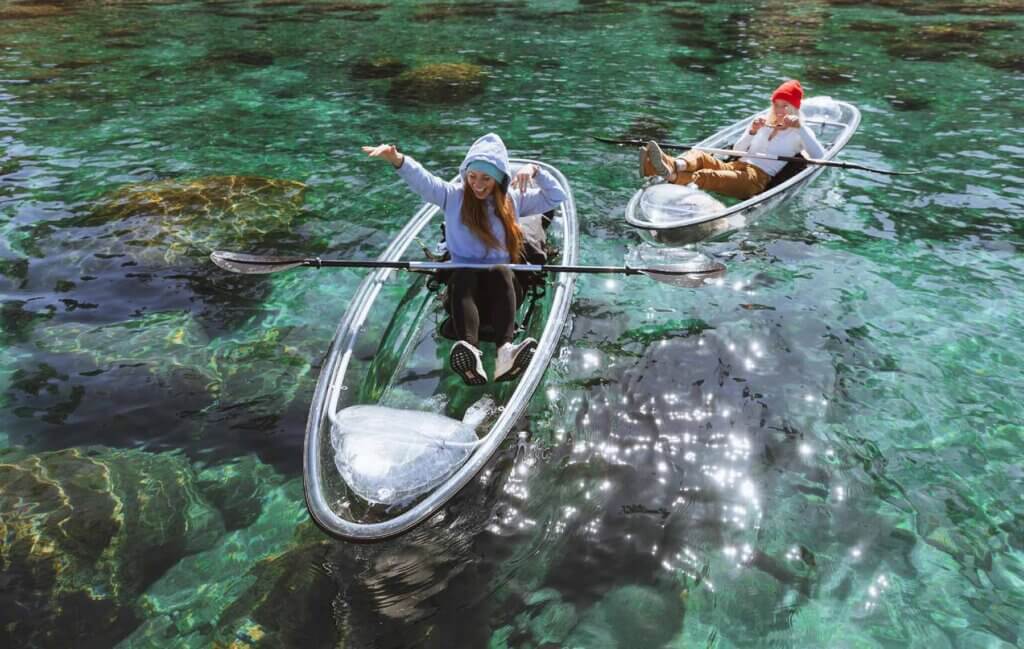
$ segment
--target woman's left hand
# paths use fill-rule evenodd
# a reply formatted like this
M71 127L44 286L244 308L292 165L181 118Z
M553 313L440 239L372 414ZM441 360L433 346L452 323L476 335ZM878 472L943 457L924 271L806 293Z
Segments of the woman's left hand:
M536 175L538 169L536 165L530 163L519 168L511 182L512 189L519 189L521 193L525 193L532 180Z
M781 121L777 127L783 129L790 128L799 128L801 124L799 116L795 115L786 115Z

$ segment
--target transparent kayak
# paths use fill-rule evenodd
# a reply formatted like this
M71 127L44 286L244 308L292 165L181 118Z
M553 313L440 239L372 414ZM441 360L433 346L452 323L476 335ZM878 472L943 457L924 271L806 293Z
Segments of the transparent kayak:
M629 224L643 230L657 241L672 242L694 241L714 233L718 229L737 227L774 207L797 191L823 170L825 166L789 164L776 178L788 177L749 199L729 204L730 199L701 191L694 186L673 185L662 180L655 181L635 193L626 207L626 219ZM861 118L859 110L851 104L822 96L804 100L801 111L825 150L824 160L834 160L857 130ZM698 143L702 146L724 149L731 149L755 116L766 116L767 110L740 120Z
M524 412L554 353L568 316L576 276L568 273L546 274L543 290L525 297L516 320L525 328L517 337L534 336L539 342L530 364L517 381L468 387L448 368L448 353L452 342L439 334L446 314L434 276L380 268L368 274L358 288L342 318L321 371L308 418L305 438L304 479L307 508L315 522L325 531L344 540L371 541L396 536L425 521L473 479L489 461ZM515 159L512 168L532 162L547 169L563 187L568 198L557 210L547 230L548 245L561 251L556 263L577 264L578 236L575 203L567 180L557 169L538 161ZM443 215L435 205L423 205L378 259L389 261L401 260L415 241L438 241ZM486 369L492 375L494 345L483 344Z

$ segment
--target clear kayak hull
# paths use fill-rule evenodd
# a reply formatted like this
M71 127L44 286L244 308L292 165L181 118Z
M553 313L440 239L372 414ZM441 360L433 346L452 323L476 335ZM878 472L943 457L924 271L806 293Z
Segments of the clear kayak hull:
M313 520L325 531L338 538L367 542L399 535L426 520L470 482L491 459L526 408L556 350L569 312L576 275L566 273L548 274L543 296L523 305L519 315L526 329L519 336L534 336L539 342L530 364L517 381L467 387L446 365L451 343L438 332L446 313L428 275L380 268L368 274L357 289L339 325L322 368L307 420L304 456L304 481L307 507ZM558 209L546 235L553 246L560 250L559 264L577 264L578 234L575 203L568 182L557 169L533 160L512 160L513 166L531 162L544 167L562 184L568 198ZM388 261L402 260L416 240L434 236L443 218L437 206L423 205L378 259ZM426 477L410 475L409 467L394 462L418 462L427 469L440 463L438 457L456 459L449 470ZM389 489L387 479L405 476L414 487L430 486L425 493ZM436 446L437 455L412 447L419 443ZM402 443L382 444L374 436L388 436ZM366 416L383 416L384 420L361 424ZM380 461L366 461L366 454L380 452Z
M673 243L686 243L700 240L721 231L738 228L770 210L793 195L820 173L826 167L808 164L804 169L785 181L752 198L729 205L693 186L677 187L660 180L653 182L635 193L626 207L626 221L658 242ZM817 97L805 100L802 111L825 150L824 160L834 160L857 130L861 118L859 110L851 104L826 97ZM699 142L699 146L730 149L753 118L764 113L759 113L740 120Z

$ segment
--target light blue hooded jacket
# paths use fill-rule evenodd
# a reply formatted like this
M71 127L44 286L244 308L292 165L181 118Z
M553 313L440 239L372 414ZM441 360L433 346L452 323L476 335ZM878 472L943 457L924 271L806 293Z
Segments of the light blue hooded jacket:
M429 172L410 156L404 154L404 161L397 171L400 177L425 201L439 206L444 212L446 241L453 263L510 263L510 257L506 249L504 228L494 209L493 195L486 200L486 210L489 228L500 244L499 248L489 248L462 223L461 215L467 166L475 160L485 161L495 166L511 180L512 174L505 145L499 136L490 132L473 143L460 167L460 178L454 182L447 182ZM507 193L512 201L516 218L543 213L556 207L566 199L566 195L554 177L540 167L534 179L536 186L529 188L524 194L517 190L511 190Z

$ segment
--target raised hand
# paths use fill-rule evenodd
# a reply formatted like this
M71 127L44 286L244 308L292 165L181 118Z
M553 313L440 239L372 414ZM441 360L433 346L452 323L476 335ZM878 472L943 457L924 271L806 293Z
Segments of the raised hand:
M518 188L524 195L531 181L536 175L538 168L533 163L522 166L518 169L510 184L513 189Z
M367 146L363 146L362 149L369 157L376 158L381 158L386 160L392 164L396 168L400 167L404 160L404 156L400 153L395 145L391 144L382 144L375 147Z
M752 121L749 131L750 135L755 135L761 128L765 126L767 122L764 117L758 117Z

